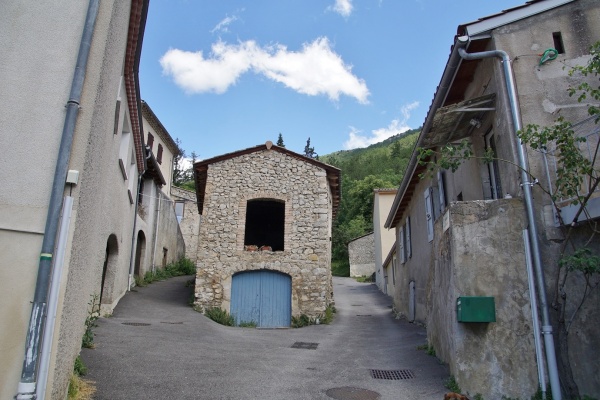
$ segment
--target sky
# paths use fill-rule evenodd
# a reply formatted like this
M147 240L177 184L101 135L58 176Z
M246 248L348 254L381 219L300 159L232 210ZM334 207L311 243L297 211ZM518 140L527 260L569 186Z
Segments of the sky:
M287 149L303 154L308 139L317 154L324 155L337 151L370 146L391 136L422 125L443 72L458 25L523 4L524 0L254 0L151 0L143 44L140 68L141 95L174 139L179 139L187 155L195 152L200 160L263 144L269 140L276 143L280 132Z

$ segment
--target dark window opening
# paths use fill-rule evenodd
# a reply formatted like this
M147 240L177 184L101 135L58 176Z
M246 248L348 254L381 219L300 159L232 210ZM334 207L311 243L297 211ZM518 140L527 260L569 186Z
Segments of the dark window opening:
M148 131L148 135L147 146L151 149L152 149L154 140L154 136L149 132Z
M564 54L565 52L564 45L561 32L553 32L552 34L554 43L554 47L558 52L560 54Z
M157 155L157 161L159 164L163 164L162 163L163 147L159 142L158 146Z
M280 251L284 250L284 233L285 211L285 202L277 200L267 199L257 199L255 200L249 200L247 204L244 245L249 246L254 245L258 247L266 246L270 246L273 251Z
M457 196L457 201L463 201L463 195L461 191Z

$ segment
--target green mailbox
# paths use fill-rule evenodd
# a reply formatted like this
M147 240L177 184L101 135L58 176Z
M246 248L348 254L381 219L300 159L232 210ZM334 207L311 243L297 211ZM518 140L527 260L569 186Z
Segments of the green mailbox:
M486 297L465 296L457 298L457 318L458 322L496 322L494 297Z

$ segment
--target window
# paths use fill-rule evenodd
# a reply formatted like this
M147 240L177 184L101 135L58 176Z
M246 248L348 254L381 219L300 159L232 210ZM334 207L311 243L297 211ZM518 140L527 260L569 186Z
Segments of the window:
M433 240L434 230L433 231L434 226L433 203L432 188L430 187L425 190L424 195L425 205L426 219L427 227L428 241L430 242Z
M400 256L400 261L403 265L406 261L405 244L405 226L401 226L399 230L398 243L398 252Z
M175 211L178 223L181 223L182 218L183 218L185 206L185 202L183 201L177 201L174 203Z
M163 147L159 142L158 146L157 155L157 161L159 164L163 164L162 163Z
M249 246L253 245L259 247L266 246L270 246L273 251L280 251L284 250L285 201L273 199L254 199L247 202L245 231L244 238L244 245Z
M561 32L554 32L552 33L554 45L554 49L556 49L559 54L563 54L565 53L564 44Z
M444 211L446 207L446 197L444 179L444 175L445 175L443 171L438 171L437 174L438 185L439 205L439 209L440 211L439 215L443 214Z
M147 146L151 149L152 149L154 140L154 136L149 132L148 131L148 135Z
M498 155L495 143L495 137L492 130L489 130L485 137L485 141L486 149L491 149L495 156L492 162L487 164L489 181L488 179L489 186L488 193L485 193L485 197L489 199L498 199L502 197L502 192L499 169L498 160L497 161Z

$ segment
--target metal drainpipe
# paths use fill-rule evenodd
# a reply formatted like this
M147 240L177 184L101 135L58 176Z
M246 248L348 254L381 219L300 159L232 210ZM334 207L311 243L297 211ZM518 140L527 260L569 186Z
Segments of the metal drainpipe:
M501 59L504 72L505 84L508 94L514 128L514 133L517 144L517 151L521 173L521 179L529 226L531 253L533 257L542 314L542 332L544 339L549 376L553 399L562 400L556 359L554 343L547 302L545 279L541 261L541 255L537 236L537 230L534 216L533 201L531 190L532 183L528 181L526 156L524 145L515 133L522 129L520 110L512 68L508 54L501 50L494 50L468 54L462 46L458 51L462 59L471 60L496 57ZM459 42L465 43L469 41L469 36L458 37Z
M131 247L130 258L130 264L128 280L128 291L132 290L131 289L132 281L134 270L134 254L137 245L136 242L137 217L138 211L139 197L143 175L144 175L145 171L139 174L138 179L137 192L136 190L134 213L134 217L133 226Z
M49 291L52 261L62 206L62 202L75 128L83 86L92 37L99 8L99 0L90 0L86 17L69 97L66 107L66 113L54 176L41 251L35 290L30 319L26 339L25 351L21 377L18 387L18 392L15 397L18 400L35 398L36 384L38 369L38 360L40 351L42 334L47 316L47 299Z

